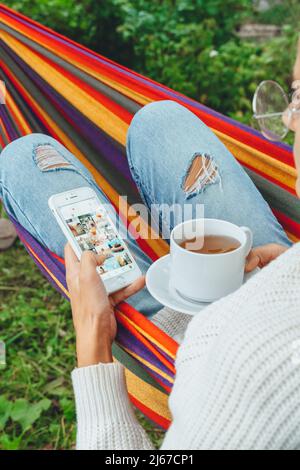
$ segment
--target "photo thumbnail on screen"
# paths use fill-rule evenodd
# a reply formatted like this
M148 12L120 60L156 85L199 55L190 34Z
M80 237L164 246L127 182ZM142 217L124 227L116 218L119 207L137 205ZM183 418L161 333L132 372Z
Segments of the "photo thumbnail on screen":
M132 260L123 241L110 222L105 211L99 209L78 215L74 215L70 218L66 219L67 224L82 251L90 250L96 253L105 255L105 260L101 267L99 267L99 273L104 274L116 270L122 269L122 271L132 269Z

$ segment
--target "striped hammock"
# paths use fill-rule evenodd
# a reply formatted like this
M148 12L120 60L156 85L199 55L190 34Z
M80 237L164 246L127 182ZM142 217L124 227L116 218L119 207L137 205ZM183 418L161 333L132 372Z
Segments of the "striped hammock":
M294 191L296 174L291 150L287 145L268 142L257 132L226 117L170 89L121 66L0 4L0 30L1 50L0 79L6 83L6 104L0 105L0 149L18 137L34 132L47 133L63 143L90 171L113 205L118 208L118 194L127 195L129 204L138 201L138 194L128 167L125 151L126 132L133 115L140 107L155 100L170 99L178 102L190 109L212 129L244 167L274 211L276 216L293 240L300 240L300 215L299 204ZM152 420L166 430L170 422L170 415L167 404L175 373L174 362L178 344L127 303L122 303L117 309L118 334L114 349L114 357L125 365L128 388L133 404ZM65 280L64 261L35 240L18 222L14 221L18 233L28 252L42 272L62 295L69 298ZM154 260L167 253L168 247L163 240L139 238L138 242L143 250Z

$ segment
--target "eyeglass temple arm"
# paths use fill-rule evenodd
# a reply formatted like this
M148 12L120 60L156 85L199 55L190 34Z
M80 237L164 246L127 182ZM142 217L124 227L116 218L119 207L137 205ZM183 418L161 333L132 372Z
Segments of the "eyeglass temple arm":
M256 119L270 118L275 117L283 116L284 112L279 112L277 113L270 113L258 115L259 114L255 114L252 116ZM300 114L300 110L289 110L290 114Z

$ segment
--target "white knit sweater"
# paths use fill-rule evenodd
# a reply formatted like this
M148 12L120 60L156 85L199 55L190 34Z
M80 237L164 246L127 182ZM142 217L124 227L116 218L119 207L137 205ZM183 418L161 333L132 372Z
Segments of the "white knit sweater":
M188 327L176 359L176 380L169 401L173 422L166 434L162 449L300 449L300 244L297 244L246 283L240 290L209 306L193 318ZM151 449L151 444L144 431L135 418L127 393L123 368L120 364L98 365L74 370L72 375L77 411L77 449Z

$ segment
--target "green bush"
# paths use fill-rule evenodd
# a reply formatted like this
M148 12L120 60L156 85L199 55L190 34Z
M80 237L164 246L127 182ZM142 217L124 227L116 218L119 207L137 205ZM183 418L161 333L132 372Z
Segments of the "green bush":
M132 50L127 42L125 43L117 31L120 22L119 13L112 0L99 1L94 0L8 0L5 3L12 8L56 31L114 60L130 66L134 65L131 61L133 54Z
M122 23L118 28L125 41L129 41L133 47L137 67L139 71L162 83L167 85L219 111L246 122L250 121L252 96L258 83L264 79L276 79L287 87L290 80L290 74L295 56L295 47L297 34L291 26L284 26L282 36L263 43L241 41L236 34L237 27L245 21L257 20L252 1L219 0L209 1L198 0L193 2L185 0L177 1L149 2L142 0L113 0L122 15ZM288 0L289 4L295 0Z
M200 92L197 97L201 102L234 118L249 123L252 115L252 98L259 81L270 79L279 81L284 88L288 91L293 63L295 59L295 53L291 53L287 56L278 54L279 50L295 51L297 36L290 27L286 27L282 36L258 45L251 42L242 42L235 40L228 41L215 51L207 49L202 52L198 58L201 71L199 74Z

